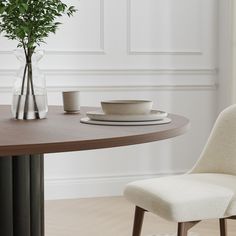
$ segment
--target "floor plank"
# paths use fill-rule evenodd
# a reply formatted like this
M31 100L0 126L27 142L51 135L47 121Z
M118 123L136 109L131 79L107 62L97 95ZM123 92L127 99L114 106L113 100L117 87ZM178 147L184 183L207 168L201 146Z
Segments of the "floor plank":
M123 236L131 236L131 232L134 210L134 206L123 198L121 197L112 197L108 198L102 198L86 199L70 200L48 201L46 203L46 236ZM145 236L167 235L167 233L173 234L176 230L176 223L168 222L150 213L145 215L144 224L142 235ZM202 222L191 230L193 236L215 236L219 235L218 221L214 220ZM228 225L229 229L229 236L236 236L236 221L230 220Z

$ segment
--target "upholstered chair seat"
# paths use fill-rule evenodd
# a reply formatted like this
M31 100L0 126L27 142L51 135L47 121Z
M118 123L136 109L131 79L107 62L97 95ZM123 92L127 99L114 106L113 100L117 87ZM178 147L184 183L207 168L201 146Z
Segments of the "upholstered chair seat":
M189 229L202 220L209 219L220 219L220 236L226 236L226 219L236 219L236 105L232 105L223 111L219 116L215 124L205 147L198 161L191 171L187 174L139 181L128 184L124 192L126 198L136 205L133 233L133 236L140 236L144 213L145 211L149 211L167 220L171 221L178 222L178 236L186 236Z
M236 176L221 174L188 174L184 175L151 179L134 182L127 186L124 194L126 198L142 208L154 213L167 220L178 222L195 221L216 218L224 218L230 216L231 214L236 215L236 206L234 196L236 196ZM230 211L226 212L229 206ZM231 202L233 206L230 208Z

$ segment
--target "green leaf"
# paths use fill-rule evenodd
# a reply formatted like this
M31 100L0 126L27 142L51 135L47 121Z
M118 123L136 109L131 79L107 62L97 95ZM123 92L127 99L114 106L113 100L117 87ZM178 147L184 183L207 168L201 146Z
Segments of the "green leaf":
M22 3L22 5L26 12L28 9L28 5L26 3Z
M57 8L58 11L60 12L64 11L64 9L62 5L58 5Z
M30 31L28 27L27 26L23 26L21 27L22 29L25 33L25 34L29 34Z
M19 8L20 13L22 13L22 14L26 12L26 11L23 5L20 5Z
M3 5L1 5L0 8L0 15L3 14L6 9L7 8Z

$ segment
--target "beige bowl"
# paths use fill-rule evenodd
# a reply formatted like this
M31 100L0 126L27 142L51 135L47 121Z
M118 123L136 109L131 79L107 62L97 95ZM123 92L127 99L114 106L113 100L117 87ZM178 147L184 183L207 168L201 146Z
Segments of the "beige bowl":
M151 112L152 107L153 103L152 101L144 100L111 100L109 101L102 101L101 104L103 112L106 114L132 115L143 114L147 114Z

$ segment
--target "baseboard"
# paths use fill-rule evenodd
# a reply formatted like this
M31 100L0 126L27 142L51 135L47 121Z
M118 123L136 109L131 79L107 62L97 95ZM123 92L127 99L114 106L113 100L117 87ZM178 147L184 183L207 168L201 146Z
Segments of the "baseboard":
M164 176L181 174L187 171L180 171L160 172L156 173L142 174L122 175L110 176L94 176L90 177L58 178L45 178L45 197L47 200L64 199L87 198L93 197L114 196L119 196L123 194L123 190L125 185L130 182L137 180L151 178L163 177Z

